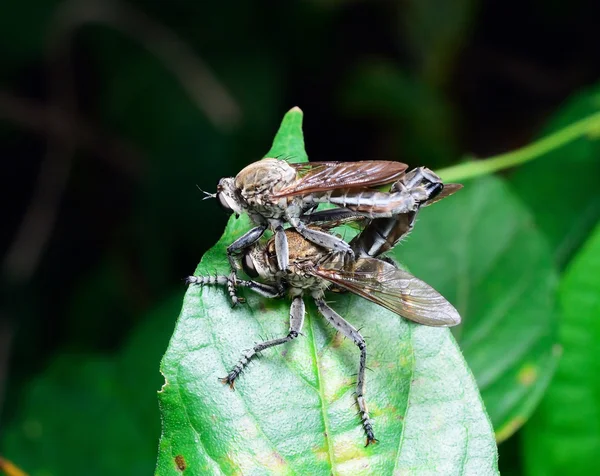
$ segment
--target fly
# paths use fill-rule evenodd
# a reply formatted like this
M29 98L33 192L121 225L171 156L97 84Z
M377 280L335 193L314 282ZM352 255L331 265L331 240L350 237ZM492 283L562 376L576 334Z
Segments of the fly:
M385 161L339 162L320 162L293 164L274 158L268 158L253 163L246 167L234 177L220 179L216 193L208 196L216 197L224 208L239 215L246 212L256 226L226 248L232 273L230 280L235 283L238 266L235 256L260 239L268 227L275 233L276 256L279 270L287 270L289 263L289 248L283 226L287 222L307 240L334 252L352 255L353 250L345 241L325 231L308 227L305 223L305 215L322 203L329 203L348 211L356 220L365 219L391 218L406 213L416 212L422 204L441 192L443 182L431 182L428 187L413 188L409 186L402 186L387 192L377 192L374 188L402 180L408 165L397 162ZM235 305L238 301L234 292L231 297Z
M339 332L353 341L360 351L359 367L356 391L356 399L367 446L377 441L365 400L366 343L360 332L326 303L324 296L326 290L347 290L414 322L428 326L445 327L460 324L460 316L456 310L445 298L429 285L385 260L376 258L380 251L369 257L362 247L361 235L374 233L372 222L351 243L357 251L356 255L342 255L308 241L299 233L291 229L285 231L290 252L288 272L282 272L278 265L276 237L271 238L265 245L257 244L247 250L242 260L243 268L252 280L237 280L236 285L248 288L264 297L275 298L288 294L292 300L290 311L290 327L287 336L262 342L243 354L239 361L222 381L233 388L235 381L253 359L265 349L283 344L296 338L301 333L305 312L304 295L309 294L314 300L320 314ZM208 285L229 285L230 279L226 276L209 277L192 276L187 279L189 284ZM319 230L311 229L327 233L326 229ZM259 277L262 282L253 280ZM379 250L386 249L382 245Z

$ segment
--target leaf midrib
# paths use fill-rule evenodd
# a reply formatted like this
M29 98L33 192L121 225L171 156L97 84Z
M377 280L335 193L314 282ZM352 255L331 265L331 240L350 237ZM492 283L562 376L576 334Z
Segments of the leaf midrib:
M404 441L405 432L408 413L410 405L410 400L412 392L413 386L413 380L415 369L416 363L416 359L414 353L412 326L412 323L408 323L407 329L408 337L408 342L410 342L411 356L411 363L410 382L406 401L406 405L404 411L404 416L402 425L402 429L399 441L394 465L394 469L392 474L396 474L400 457L401 451Z
M329 421L327 412L325 396L323 387L321 383L322 381L321 370L315 338L315 332L314 323L310 312L307 312L307 316L311 331L311 337L309 340L311 352L316 369L317 383L318 392L321 403L321 413L326 434L325 438L325 442L327 446L327 452L332 475L336 476L338 474L334 462L335 462L332 445L331 446L330 439L332 436L329 426Z

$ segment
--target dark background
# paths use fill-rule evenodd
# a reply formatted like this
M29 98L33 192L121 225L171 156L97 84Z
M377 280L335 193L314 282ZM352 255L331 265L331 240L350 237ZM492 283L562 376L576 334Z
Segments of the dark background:
M148 339L143 371L133 364L127 382L146 381L151 393L162 385L156 368L169 337L184 288L181 278L192 272L203 252L219 238L227 218L214 201L203 201L198 187L213 192L220 177L235 175L242 166L265 155L283 114L294 105L303 108L305 137L310 160L388 159L440 169L467 155L485 157L522 146L538 134L546 119L572 94L596 82L600 74L600 43L597 36L598 1L368 1L332 0L227 2L159 1L142 2L29 0L5 2L0 17L0 202L3 210L0 237L1 302L0 307L0 438L13 426L30 424L23 415L31 397L55 382L93 379L94 372L119 372L110 367L135 339ZM155 449L160 424L157 406L148 403L148 419L153 421L144 436ZM501 447L501 465L508 471L518 467L518 455L511 439ZM72 363L90 360L92 367L73 371ZM176 311L160 313L166 302ZM41 430L34 425L27 429L34 435Z

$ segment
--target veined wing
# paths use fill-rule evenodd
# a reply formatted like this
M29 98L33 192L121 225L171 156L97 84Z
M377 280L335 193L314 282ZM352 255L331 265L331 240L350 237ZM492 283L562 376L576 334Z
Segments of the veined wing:
M311 273L329 281L417 323L429 326L453 326L459 324L461 319L456 309L439 293L426 283L420 280L409 273L381 260L370 258L362 258L357 260L354 267L348 270L327 268L327 265L314 267Z
M322 192L342 188L355 188L374 187L394 182L400 178L408 166L400 162L386 161L360 161L358 162L320 162L288 164L297 170L298 179L293 183L275 193L273 198L279 198L318 192Z

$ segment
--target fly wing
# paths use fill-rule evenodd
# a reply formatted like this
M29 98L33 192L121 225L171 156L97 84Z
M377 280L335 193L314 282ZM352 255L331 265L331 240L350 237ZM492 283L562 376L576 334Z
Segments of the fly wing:
M374 187L394 182L400 178L408 166L400 162L386 161L360 161L358 162L320 162L288 164L297 170L298 179L290 185L281 189L274 194L274 198L279 198L332 190L342 188L357 188Z
M371 258L362 258L357 260L353 269L349 270L327 268L327 266L317 266L312 270L312 274L316 275L386 308L403 317L423 325L441 327L458 325L461 319L457 310L439 293L430 286L407 272L399 269L389 263Z

